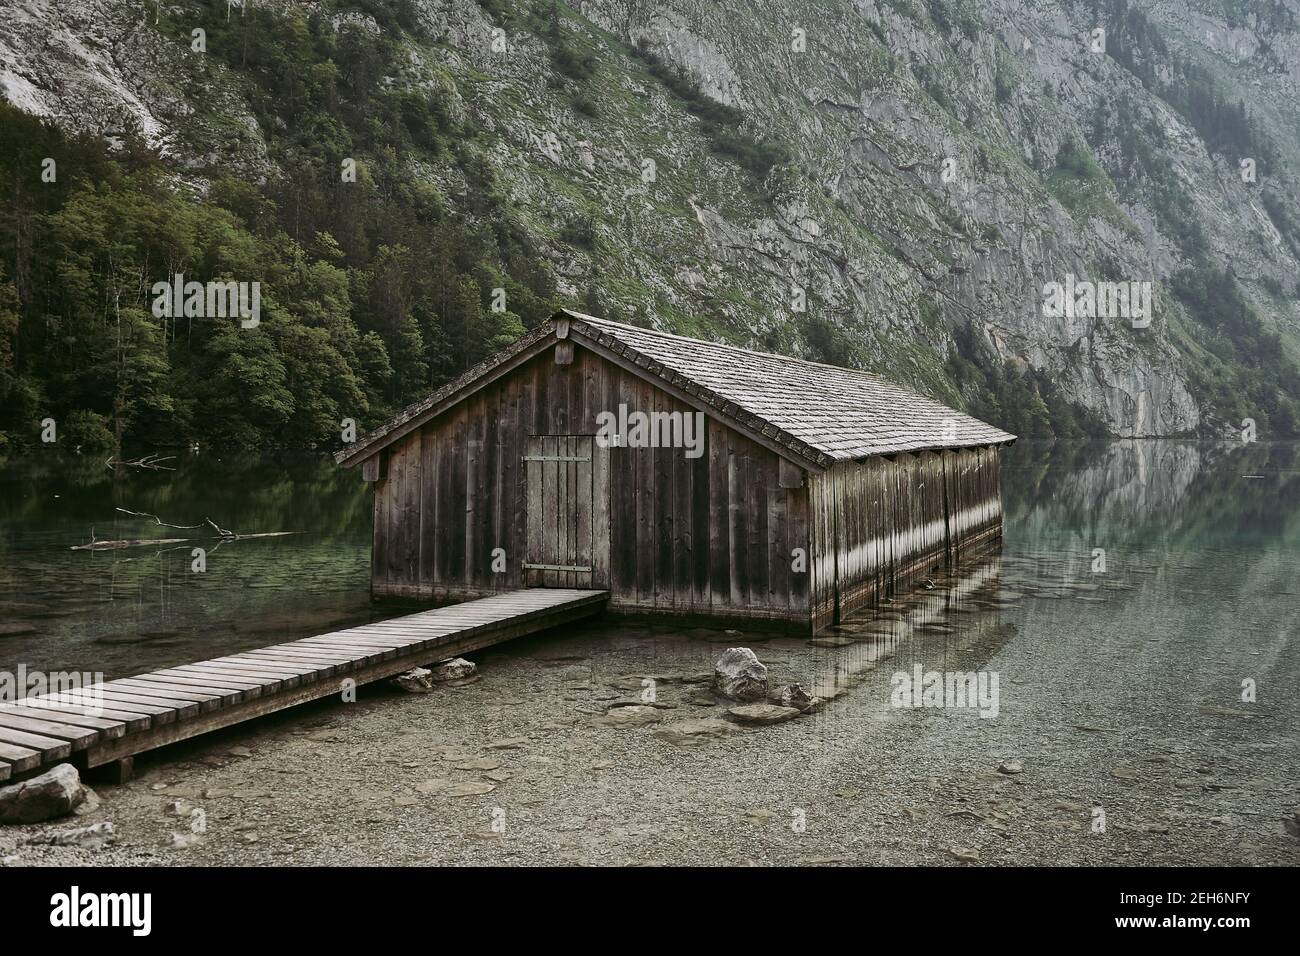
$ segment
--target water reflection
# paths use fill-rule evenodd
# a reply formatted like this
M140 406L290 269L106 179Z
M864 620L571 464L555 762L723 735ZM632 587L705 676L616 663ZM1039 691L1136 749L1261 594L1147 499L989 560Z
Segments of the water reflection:
M1294 686L1300 665L1293 643L1300 572L1300 473L1295 446L1126 441L1068 446L1017 445L1004 458L1005 541L998 552L936 577L877 610L865 610L819 638L814 693L835 700L870 680L870 686L853 695L859 705L886 711L891 674L1002 671L1014 713L1071 714L1083 724L1142 726L1153 718L1152 701L1197 700L1212 711L1238 700L1243 681L1279 688ZM1294 707L1275 697L1273 715L1285 718L1278 731L1294 725ZM973 717L969 711L943 717Z
M940 577L821 636L812 691L822 697L839 697L877 669L981 669L1015 646L1052 658L1052 644L1086 644L1096 654L1106 650L1156 684L1171 672L1171 655L1188 654L1221 661L1255 652L1291 673L1294 659L1283 650L1294 619L1300 536L1300 468L1295 445L1123 441L1049 446L1021 443L1005 452L1003 474L1006 535L1002 551ZM99 460L50 454L0 465L0 667L95 669L118 675L279 642L392 614L368 600L371 488L324 456L258 459L188 456L177 461L177 471L108 471ZM188 535L114 513L117 507L158 515L171 524L193 525L206 518L241 533L294 531L291 537L84 552L70 548L94 539ZM192 545L208 547L207 571L191 571ZM1198 667L1195 656L1178 660L1184 671ZM1194 626L1169 630L1190 617Z
M354 473L341 471L325 456L272 458L186 457L177 461L175 471L107 470L99 460L54 454L5 463L0 469L0 667L21 661L36 669L88 668L118 675L278 642L372 618L368 592L370 489ZM196 525L208 519L235 533L299 532L289 537L222 541L209 530L177 530L119 513L118 508L155 515L170 525ZM95 539L188 538L185 543L96 551L71 550ZM193 547L206 549L206 570L193 571Z

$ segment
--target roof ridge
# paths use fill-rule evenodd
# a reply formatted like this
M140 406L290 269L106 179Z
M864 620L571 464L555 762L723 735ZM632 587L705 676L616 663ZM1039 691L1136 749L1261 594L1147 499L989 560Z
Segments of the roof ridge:
M881 383L911 391L916 390L900 386L871 371L772 352L767 352L725 342L719 342L687 336L654 328L647 328L604 318L592 316L565 308L563 311L584 321L592 321L602 325L610 325L638 332L651 334L684 342L715 346L784 362L794 362L818 368L822 368L864 376Z
M611 340L660 371L691 382L703 392L741 411L740 420L753 419L781 436L832 460L928 449L973 447L1015 441L1015 436L945 401L871 372L660 331L563 308L555 317L567 317L603 340ZM783 404L772 399L772 387L779 379L783 387L801 382L807 395L802 401L787 395Z

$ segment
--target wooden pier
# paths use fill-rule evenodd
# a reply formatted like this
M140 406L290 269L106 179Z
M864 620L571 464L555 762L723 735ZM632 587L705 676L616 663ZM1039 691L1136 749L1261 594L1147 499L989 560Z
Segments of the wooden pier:
M130 776L133 755L317 699L343 694L345 689L390 677L416 667L598 614L604 609L609 594L605 590L539 589L520 590L200 662L160 670L0 706L0 780L31 775L45 767L71 759L85 769L111 764L121 780Z

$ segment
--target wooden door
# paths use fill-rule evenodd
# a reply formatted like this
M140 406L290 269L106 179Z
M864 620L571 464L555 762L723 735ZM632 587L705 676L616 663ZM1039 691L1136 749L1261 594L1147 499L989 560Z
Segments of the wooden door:
M536 436L528 439L527 452L524 458L527 486L527 539L524 563L525 586L593 588L596 553L593 514L594 441L592 436Z

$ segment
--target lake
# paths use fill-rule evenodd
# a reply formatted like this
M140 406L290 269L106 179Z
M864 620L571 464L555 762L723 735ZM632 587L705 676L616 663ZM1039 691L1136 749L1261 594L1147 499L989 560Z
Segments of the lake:
M815 639L607 620L520 639L479 653L480 675L425 696L367 687L356 705L301 709L149 755L139 782L116 791L111 812L125 839L113 862L399 863L852 861L903 865L975 858L990 864L1295 864L1300 656L1294 639L1300 604L1300 457L1295 446L1121 441L1051 446L1020 443L1004 453L1005 546L924 582L880 612L856 615ZM323 456L249 459L201 454L180 458L175 471L108 472L92 458L31 457L0 468L0 669L98 670L114 677L283 641L396 613L368 600L370 486ZM773 688L795 680L824 700L805 718L734 733L727 707L698 684L727 646L751 646L769 670ZM509 768L478 809L418 789L448 774L446 756L479 753ZM211 531L166 529L113 509L153 513L174 526L212 522L242 534L295 532L283 537L206 542L206 571L191 571L193 541L100 551L71 550L92 540L209 536ZM931 673L976 675L978 707L899 703L899 682ZM200 799L220 826L187 851L169 850L175 820L158 812L159 786L169 799ZM641 689L652 674L658 707L605 712L612 699ZM500 806L513 813L510 840L481 838L489 809ZM249 846L240 831L255 824L267 838ZM436 839L393 839L407 827ZM521 749L483 750L494 739Z
M100 459L51 455L6 462L0 469L0 630L28 632L0 637L0 670L25 662L29 669L103 671L109 678L276 643L391 614L371 607L368 584L372 491L355 470L342 471L325 455L256 458L181 454L171 471L136 469L109 471ZM283 537L220 541L210 529L176 530L117 512L118 508L155 515L170 525L197 525L209 518L227 530L240 534L295 532ZM101 551L75 551L71 548L95 540L192 537L194 541ZM194 547L206 549L206 571L192 571Z
M0 464L0 669L91 670L115 677L289 640L392 615L394 609L371 603L368 591L371 490L355 470L341 470L324 454L258 458L183 453L165 470L107 469L96 457L49 453ZM1020 650L1047 642L1088 648L1062 662L1068 672L1042 676L1040 686L1068 694L1123 682L1123 692L1106 698L1140 720L1142 699L1213 685L1222 699L1250 677L1262 693L1286 694L1297 686L1297 654L1290 640L1300 608L1300 469L1296 445L1121 441L1049 445L1021 443L1006 451L1002 476L1007 532L997 582L1016 596L1004 604L997 623L1011 626ZM151 514L172 525L201 525L207 519L240 535L291 532L285 536L220 542L209 529L176 530L116 510ZM72 550L90 541L176 537L195 540L108 550ZM192 548L206 548L206 571L192 571ZM947 624L961 631L960 615Z

